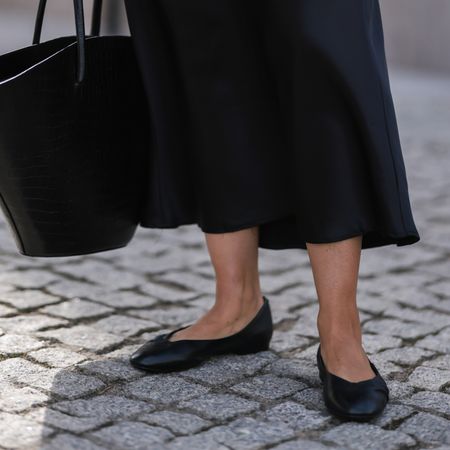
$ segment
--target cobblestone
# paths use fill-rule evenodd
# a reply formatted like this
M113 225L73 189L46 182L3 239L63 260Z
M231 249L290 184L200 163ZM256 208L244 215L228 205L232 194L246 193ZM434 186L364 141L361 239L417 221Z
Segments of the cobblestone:
M102 450L108 450L104 447L100 447L87 439L78 437L70 434L60 434L57 436L48 443L41 447L42 450Z
M195 412L209 419L224 420L232 418L242 414L246 414L257 410L260 406L258 402L251 400L247 400L241 397L231 394L218 394L208 393L190 400L182 401L177 405L181 408L186 408Z
M182 372L181 376L185 377L192 380L208 384L214 386L230 383L238 380L243 377L250 377L273 361L278 358L272 353L268 351L250 355L244 355L240 356L232 355L212 359L199 366Z
M409 434L421 442L428 444L450 444L450 421L443 418L432 415L432 414L421 412L408 419L399 426L398 430Z
M66 432L81 433L92 430L110 421L109 417L95 415L84 417L77 417L73 415L69 415L59 411L46 407L39 408L35 408L29 412L24 417L27 419L59 429Z
M70 322L64 319L50 317L40 314L24 314L16 316L4 318L0 318L0 327L8 331L16 333L22 333L26 334L52 327L58 327L67 325Z
M271 422L281 421L296 431L306 431L322 427L325 424L330 421L329 415L325 415L314 410L309 409L302 405L292 401L287 401L271 408L266 411L266 419Z
M427 336L421 340L417 342L416 346L420 347L433 350L444 353L450 353L450 327L447 327L438 333L434 335Z
M404 402L410 405L417 407L421 409L428 410L434 413L441 413L450 416L450 395L445 393L439 392L432 392L422 391L416 393L408 399L404 400Z
M160 411L148 414L139 417L139 420L146 423L163 427L168 428L174 433L179 434L193 434L198 432L213 425L213 422L201 418L193 414L170 411Z
M132 418L142 414L154 411L155 407L149 403L138 400L128 399L121 396L113 395L104 394L88 399L80 399L68 401L62 401L54 404L52 408L68 415L83 418L95 418L110 421L115 419Z
M395 319L379 319L366 322L363 326L363 331L366 332L379 333L382 329L384 333L406 339L416 339L438 331L441 327L436 324L410 323Z
M64 348L54 347L49 347L38 350L29 353L29 357L30 357L38 362L54 367L62 368L71 366L82 361L86 359L86 357L70 350Z
M128 422L124 421L117 424L106 427L91 433L91 437L108 447L130 448L134 450L148 450L154 444L162 443L173 437L173 434L164 428L153 426L138 422Z
M298 391L307 387L305 384L292 379L274 376L270 374L263 375L248 379L248 381L242 382L232 387L230 390L238 394L242 394L249 397L261 400L268 400L282 398L291 395Z
M243 417L233 421L227 425L213 428L208 433L214 440L234 450L252 450L261 448L267 445L272 445L289 438L294 437L295 433L288 425L282 422L271 421L273 422L261 421L247 417Z
M173 308L145 310L127 310L128 314L138 317L152 323L158 323L158 326L168 326L172 327L181 325L183 323L187 324L194 321L204 312L202 308L182 307L171 307Z
M11 412L18 412L23 411L33 406L41 404L48 400L48 396L32 388L26 387L22 387L18 388L13 386L5 386L0 393L0 410Z
M214 358L194 368L173 374L151 374L131 368L128 356L145 341L171 329L192 323L213 304L215 291L214 273L202 234L196 226L181 226L174 230L138 229L133 240L124 249L66 258L25 258L18 254L2 216L0 214L0 448L28 450L117 450L121 449L182 450L391 450L450 449L450 355L450 206L448 194L450 190L450 133L437 125L450 123L450 80L396 71L393 82L413 209L422 240L413 246L373 249L362 254L358 289L365 350L387 380L391 399L383 414L367 424L343 423L331 417L324 404L316 365L318 300L307 253L296 248L281 252L260 248L261 287L270 302L275 328L269 351L246 355L226 355Z
M0 356L12 356L29 352L43 347L45 344L30 336L10 334L5 334L7 335L0 336Z
M408 378L408 382L412 385L418 388L432 390L438 390L448 383L450 383L450 370L445 370L427 367L417 367Z
M164 404L168 404L185 400L198 396L204 396L209 390L209 388L187 381L180 377L171 375L165 376L160 374L150 377L146 377L128 384L125 389L126 393L136 398L144 400L150 400Z
M124 339L110 333L103 332L91 326L82 325L78 325L71 328L61 328L37 333L39 337L55 339L67 345L97 352L103 351L114 345L120 344Z
M92 302L76 298L59 304L47 306L39 311L53 316L62 317L69 319L78 319L89 318L109 313L113 311L112 309Z
M62 300L60 298L53 295L50 295L38 290L31 289L27 290L14 291L5 293L0 295L0 301L8 304L19 310L26 310L33 309L51 304L60 302Z
M415 347L401 347L403 348L392 349L386 350L378 353L378 357L382 359L404 365L417 365L420 360L432 356L433 352L423 349Z
M22 288L31 288L36 289L44 287L50 283L58 280L58 276L50 272L43 270L36 270L31 269L24 271L23 270L19 271L17 270L7 271L0 273L0 284L4 283Z
M371 424L365 424L350 423L346 424L342 424L333 429L326 432L321 437L327 441L333 442L346 448L353 450L377 450L381 449L388 450L394 450L406 448L415 445L415 440L406 434L399 431L388 431Z
M159 325L149 320L143 320L122 315L112 315L96 322L93 326L95 328L105 332L127 337L133 336L147 330L158 329Z
M97 376L110 382L121 380L124 381L129 381L144 375L129 365L121 361L109 360L100 360L98 361L87 361L76 366L86 373Z
M25 418L17 414L13 414L5 412L0 412L0 441L2 446L10 449L25 448L31 448L39 443L43 437L49 436L52 431L49 427L40 425L38 423Z

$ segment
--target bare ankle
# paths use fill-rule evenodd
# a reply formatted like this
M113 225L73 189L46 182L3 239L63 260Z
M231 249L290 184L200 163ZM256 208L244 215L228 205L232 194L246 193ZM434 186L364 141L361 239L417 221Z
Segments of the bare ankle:
M210 315L216 315L226 321L237 321L255 313L263 304L263 297L261 293L257 292L253 292L240 296L235 296L231 297L218 294L216 297L216 301L210 311Z

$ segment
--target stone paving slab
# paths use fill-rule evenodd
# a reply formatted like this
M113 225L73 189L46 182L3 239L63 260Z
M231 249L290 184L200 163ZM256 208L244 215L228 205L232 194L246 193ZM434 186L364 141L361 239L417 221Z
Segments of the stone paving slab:
M117 450L122 449L191 450L315 450L338 449L355 450L450 449L450 127L450 78L405 71L392 70L392 85L401 134L413 208L422 240L413 246L364 250L358 287L365 349L387 379L392 398L383 415L367 424L343 423L329 415L324 405L315 360L318 338L315 322L318 307L314 284L306 252L298 249L281 251L260 250L261 285L271 302L275 328L270 350L252 355L215 357L199 367L168 375L148 375L129 366L128 357L140 344L160 333L193 321L212 304L214 297L214 276L202 233L194 224L171 230L139 228L132 242L125 248L91 255L63 258L31 258L19 255L4 219L0 215L0 448L26 450Z

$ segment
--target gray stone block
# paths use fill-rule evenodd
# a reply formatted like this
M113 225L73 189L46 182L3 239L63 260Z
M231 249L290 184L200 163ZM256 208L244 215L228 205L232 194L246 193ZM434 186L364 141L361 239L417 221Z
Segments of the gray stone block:
M264 351L253 354L243 355L226 355L212 358L204 363L200 366L184 371L180 372L181 376L213 386L225 384L233 382L245 377L251 376L278 358L276 355L269 351Z
M97 361L87 361L77 365L77 367L85 373L93 375L106 380L107 382L124 381L129 381L144 376L143 372L138 371L128 364L121 361L109 360L101 360Z
M442 355L430 360L424 361L422 364L422 366L438 368L439 369L448 370L450 367L450 354L445 354L447 355Z
M326 411L325 402L324 404L322 388L319 388L311 388L305 389L295 394L292 399L311 409L317 409L322 411Z
M51 317L40 314L22 314L17 316L4 318L0 318L0 327L8 331L19 334L22 333L27 334L47 328L67 325L69 322L64 319Z
M439 325L427 323L414 323L406 322L396 319L375 319L368 322L364 323L362 328L364 332L381 333L396 336L406 339L416 339L437 331L441 328Z
M39 337L55 339L69 346L75 347L88 350L95 352L99 352L104 351L113 346L123 342L124 338L110 333L106 333L96 329L94 327L85 325L77 325L70 328L62 328L36 333Z
M400 338L391 336L384 334L370 334L364 333L362 337L363 342L363 346L365 350L368 354L378 353L382 350L389 349L394 349L399 347L402 345L402 341ZM380 332L384 331L382 328Z
M395 400L402 399L410 396L414 391L414 387L410 384L406 382L402 382L395 380L386 380L390 393L390 399Z
M148 294L152 297L166 302L173 302L177 303L183 301L195 298L198 294L191 291L188 291L170 286L151 282L148 279L146 282L139 285L139 288L143 293Z
M179 408L185 408L198 414L208 419L223 420L229 419L258 410L260 406L258 402L246 399L230 394L220 394L208 393L190 400L181 401L178 405Z
M91 299L99 302L116 309L123 310L130 308L151 308L157 301L155 298L128 290L118 290L116 291L99 291L94 294L89 296Z
M300 438L295 440L283 443L272 448L272 450L345 450L340 447L331 447L315 441L303 439Z
M270 422L274 421L275 422L279 421L287 424L291 428L298 432L299 431L313 430L320 428L329 422L331 418L328 414L324 414L315 410L306 408L306 407L298 403L291 401L286 401L271 408L265 411L265 418Z
M450 327L447 327L436 334L428 336L421 340L416 343L416 346L436 351L447 354L450 353Z
M107 450L106 447L102 447L92 442L87 439L72 435L63 433L58 435L49 442L44 444L39 447L39 450Z
M46 426L25 418L19 415L5 412L0 412L0 438L1 446L8 449L28 449L38 447L42 439L50 435L53 430Z
M11 412L20 412L30 408L46 402L49 398L46 394L29 387L17 387L11 385L7 386L3 386L0 392L0 410Z
M265 368L263 372L272 373L281 376L291 377L302 381L309 386L320 386L320 381L316 364L312 359L293 358L289 359L285 358L280 358ZM314 346L315 350L316 346Z
M443 418L432 415L433 414L419 412L419 413L408 419L399 426L398 430L409 434L421 442L429 444L450 444L450 421Z
M286 423L273 421L269 422L247 417L241 417L226 425L215 427L208 431L208 435L218 442L234 450L255 450L263 448L269 445L273 445L287 439L295 436L295 432Z
M147 376L136 381L127 384L124 389L127 394L139 399L151 401L164 404L176 403L183 400L190 399L197 396L202 396L208 392L209 388L188 381L178 376L161 374L154 374L156 375Z
M427 410L433 413L439 413L443 414L450 415L450 395L442 392L434 392L422 391L416 393L408 399L403 400L404 403L411 405L417 408Z
M60 302L62 298L50 295L38 290L32 289L25 290L15 291L0 294L0 301L4 302L8 304L21 311L29 310L56 303Z
M102 319L91 325L93 328L98 329L104 332L110 333L126 337L130 337L143 332L143 331L154 330L160 328L160 325L152 321L140 319L123 315L112 315L103 319Z
M41 407L39 408L33 408L31 411L24 415L24 418L67 432L78 433L83 433L99 427L100 426L110 421L108 417L91 416L87 417L77 417L73 415L69 415L53 409L49 407Z
M421 389L432 390L438 390L445 385L450 382L450 370L444 370L435 368L427 367L417 367L411 374L408 379L409 383L414 386Z
M408 417L414 413L414 409L408 406L401 404L395 404L390 401L381 415L376 418L371 420L370 423L385 428L391 427L403 419Z
M280 377L270 374L265 374L254 377L235 385L229 389L235 393L240 394L259 400L273 400L289 396L303 389L307 388L306 384L290 378Z
M105 286L116 289L131 288L137 286L145 281L145 278L138 274L123 270L118 270L111 264L85 258L80 263L68 265L58 268L58 271L80 279L87 280L92 283Z
M392 349L386 350L378 353L378 357L398 364L407 365L417 365L423 358L427 358L433 355L433 352L428 350L415 347L400 347L402 348Z
M178 437L171 441L163 445L159 446L155 446L154 450L185 450L189 449L202 450L230 450L230 448L218 443L214 438L210 431L205 431L200 433L193 436L186 436Z
M36 361L53 367L60 368L64 368L72 366L82 361L87 359L87 357L75 352L64 348L58 347L49 347L30 352L28 356Z
M58 279L59 276L47 270L40 270L28 269L26 270L17 270L5 271L0 273L0 284L4 283L22 288L30 288L35 289L42 288Z
M398 450L407 448L415 445L415 440L403 432L396 430L392 431L383 429L371 424L348 423L342 424L323 433L321 437L324 441L328 441L340 445L349 450Z
M201 418L193 414L187 413L182 413L171 411L158 411L156 412L139 416L138 420L149 424L169 428L174 434L192 434L197 433L211 426L213 422Z
M75 400L58 402L52 405L53 409L72 416L83 418L87 418L106 419L110 421L118 419L127 419L156 410L154 406L146 402L129 399L116 395L103 394L87 399L79 399Z
M177 307L173 306L174 307L159 308L155 308L144 310L128 310L127 313L133 316L135 316L150 322L159 324L158 326L178 327L180 325L186 325L195 322L204 312L203 308L182 306Z
M106 427L94 432L91 432L89 436L94 439L97 440L108 448L126 448L136 450L149 450L153 444L157 444L165 442L172 438L173 434L169 431L163 428L149 425L139 422L133 422L125 421L117 424Z
M114 310L110 308L90 301L75 298L56 305L50 305L40 309L40 312L54 316L61 317L67 319L79 319L90 318L107 314Z
M0 356L11 356L23 354L28 352L34 350L44 347L45 345L44 343L30 336L25 335L13 334L6 334L0 337Z
M305 337L299 335L290 331L284 332L275 330L270 344L270 349L279 352L286 352L296 350L301 350L307 347L311 344L311 340Z

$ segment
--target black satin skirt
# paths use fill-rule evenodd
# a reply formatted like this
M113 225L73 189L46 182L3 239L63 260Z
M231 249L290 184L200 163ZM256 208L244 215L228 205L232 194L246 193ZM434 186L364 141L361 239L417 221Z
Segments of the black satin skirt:
M149 228L172 228L187 224L197 224L204 233L225 233L259 225L259 247L272 249L306 248L306 242L327 243L362 235L362 248L394 244L399 246L416 243L420 238L412 215L406 175L385 59L382 25L378 0L125 0L126 11L148 98L152 144L149 150L149 172L147 198L140 225Z

